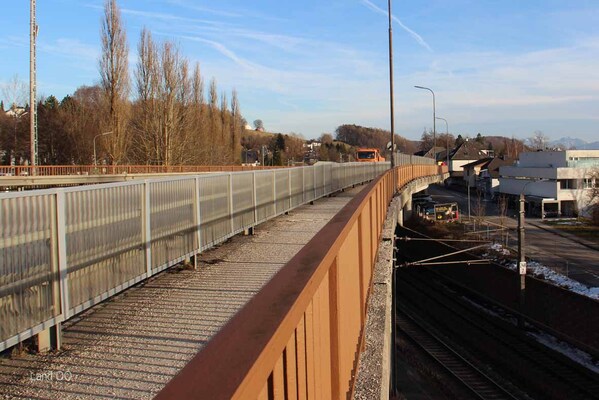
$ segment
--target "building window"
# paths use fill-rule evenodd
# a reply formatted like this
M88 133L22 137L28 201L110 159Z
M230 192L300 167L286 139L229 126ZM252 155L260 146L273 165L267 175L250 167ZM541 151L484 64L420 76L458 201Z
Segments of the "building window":
M591 189L597 187L599 187L599 180L595 180L594 178L584 178L583 183L583 188L586 189Z
M562 179L564 180L559 180L560 188L561 189L575 189L576 187L575 180L573 179Z

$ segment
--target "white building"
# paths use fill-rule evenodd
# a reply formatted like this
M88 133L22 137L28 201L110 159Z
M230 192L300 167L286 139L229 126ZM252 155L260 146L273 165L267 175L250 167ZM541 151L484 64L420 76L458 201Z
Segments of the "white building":
M532 213L544 216L554 214L558 215L571 216L578 214L589 215L590 189L599 183L591 175L591 171L599 169L599 150L568 150L566 151L544 151L520 153L518 162L513 166L502 166L499 171L500 193L518 196L523 193Z

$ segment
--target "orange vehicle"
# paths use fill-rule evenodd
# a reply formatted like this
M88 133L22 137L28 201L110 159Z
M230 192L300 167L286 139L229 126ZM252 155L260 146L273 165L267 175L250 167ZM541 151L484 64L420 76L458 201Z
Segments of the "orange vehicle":
M359 148L356 152L356 158L358 162L381 162L385 161L385 158L381 156L379 150L374 148Z

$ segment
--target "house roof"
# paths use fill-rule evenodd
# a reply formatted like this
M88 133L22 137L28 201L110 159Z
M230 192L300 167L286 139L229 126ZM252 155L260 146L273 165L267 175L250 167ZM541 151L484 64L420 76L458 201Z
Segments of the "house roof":
M469 140L464 142L459 146L449 155L452 160L478 160L482 158L487 158L487 153L482 150L486 150L485 144L477 142L472 140Z
M436 146L435 149L431 148L425 151L426 150L417 151L419 152L414 153L414 155L426 157L432 157L433 153L434 155L435 153L436 159L440 159L438 155L442 152L445 152L445 147Z
M463 168L467 168L474 167L478 165L481 165L481 169L485 168L488 164L492 162L493 158L489 157L487 158L483 158L469 163L462 166Z
M497 178L499 177L499 167L509 165L513 165L516 160L512 158L504 158L496 157L491 160L485 167L489 172L489 173L492 177Z
M499 177L499 166L512 165L516 159L509 158L493 157L486 157L488 158L483 158L464 165L463 166L464 169L471 168L471 167L480 166L480 170L487 170L492 177Z

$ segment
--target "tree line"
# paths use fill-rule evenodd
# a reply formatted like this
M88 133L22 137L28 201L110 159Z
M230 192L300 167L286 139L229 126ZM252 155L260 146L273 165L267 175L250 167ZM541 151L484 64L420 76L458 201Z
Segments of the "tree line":
M231 164L240 162L241 148L240 144L245 122L242 117L237 94L234 89L230 96L219 92L215 78L211 79L207 88L198 63L192 65L172 41L157 42L147 28L142 29L137 47L138 59L131 78L128 65L129 49L127 37L116 0L105 0L100 34L102 51L99 62L100 82L93 86L82 86L59 102L53 95L38 102L38 151L40 164L90 164L94 162L94 147L99 162L113 164L156 164L160 165L205 164ZM16 164L27 163L29 158L29 114L27 108L21 116L9 116L0 111L0 155L2 164L9 164L13 159Z

